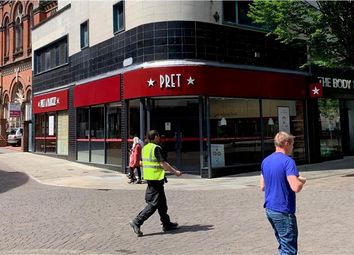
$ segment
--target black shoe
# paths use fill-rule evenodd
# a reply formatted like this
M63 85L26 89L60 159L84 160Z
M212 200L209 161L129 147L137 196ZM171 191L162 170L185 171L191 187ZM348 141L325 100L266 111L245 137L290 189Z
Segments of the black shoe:
M129 223L135 233L139 237L143 236L143 232L140 231L140 226L139 226L135 223L133 222L135 221L130 221Z
M137 180L135 183L136 184L142 184L142 181L141 180Z
M128 182L128 184L131 184L135 182L137 180L135 179L130 179Z
M164 232L177 229L179 228L178 225L178 223L175 223L171 222L167 224L164 224L163 226L163 230Z

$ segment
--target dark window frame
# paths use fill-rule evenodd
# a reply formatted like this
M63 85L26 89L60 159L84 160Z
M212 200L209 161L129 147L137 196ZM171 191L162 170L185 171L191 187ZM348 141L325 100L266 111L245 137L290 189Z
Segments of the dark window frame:
M113 5L113 33L115 34L124 31L125 27L125 13L124 9L125 7L124 0L122 0Z
M57 40L39 49L35 50L34 55L34 75L39 74L59 67L68 64L69 60L68 51L68 35L65 35Z
M87 47L89 47L89 22L87 19L86 21L80 24L80 45L81 49L83 49ZM87 41L86 38L86 33L87 35Z
M256 24L252 23L251 19L246 16L248 15L243 12L247 9L246 4L249 4L254 1L250 0L235 0L233 1L224 1L222 2L223 14L223 24L232 25L234 25L247 28L259 30L264 30L263 28ZM227 9L224 5L228 5ZM231 10L234 9L234 11Z

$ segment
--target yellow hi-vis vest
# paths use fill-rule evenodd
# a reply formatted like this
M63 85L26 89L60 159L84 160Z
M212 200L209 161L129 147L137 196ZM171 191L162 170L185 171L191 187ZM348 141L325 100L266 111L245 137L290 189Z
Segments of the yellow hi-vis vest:
M143 147L142 152L142 161L144 177L145 180L160 180L164 179L165 173L164 169L163 168L157 160L156 156L155 155L155 148L160 146L153 143L149 143Z

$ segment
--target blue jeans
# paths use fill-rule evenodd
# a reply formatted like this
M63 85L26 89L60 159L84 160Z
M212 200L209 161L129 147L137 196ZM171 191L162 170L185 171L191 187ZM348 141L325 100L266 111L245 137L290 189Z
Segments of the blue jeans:
M266 215L275 232L275 235L279 244L278 250L280 255L296 255L298 250L297 246L298 232L296 216L294 214L284 213L273 211L269 209L266 209Z

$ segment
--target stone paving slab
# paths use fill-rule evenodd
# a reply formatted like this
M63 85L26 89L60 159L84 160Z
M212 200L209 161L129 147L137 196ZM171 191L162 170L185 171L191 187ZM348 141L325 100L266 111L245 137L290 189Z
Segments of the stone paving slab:
M82 164L29 153L0 153L0 254L34 254L39 255L84 254L101 255L124 254L220 254L261 255L276 254L277 245L271 228L265 217L263 207L263 193L258 189L259 173L250 173L234 176L212 179L203 179L193 176L171 177L166 187L170 218L179 222L181 229L167 233L162 233L158 215L153 215L142 227L143 237L137 239L128 223L144 206L144 192L146 185L128 185L126 177L121 174ZM354 252L354 222L352 218L354 207L354 178L353 157L347 157L342 160L312 165L300 166L303 175L308 177L308 181L302 192L298 194L299 251L299 255L348 255Z

